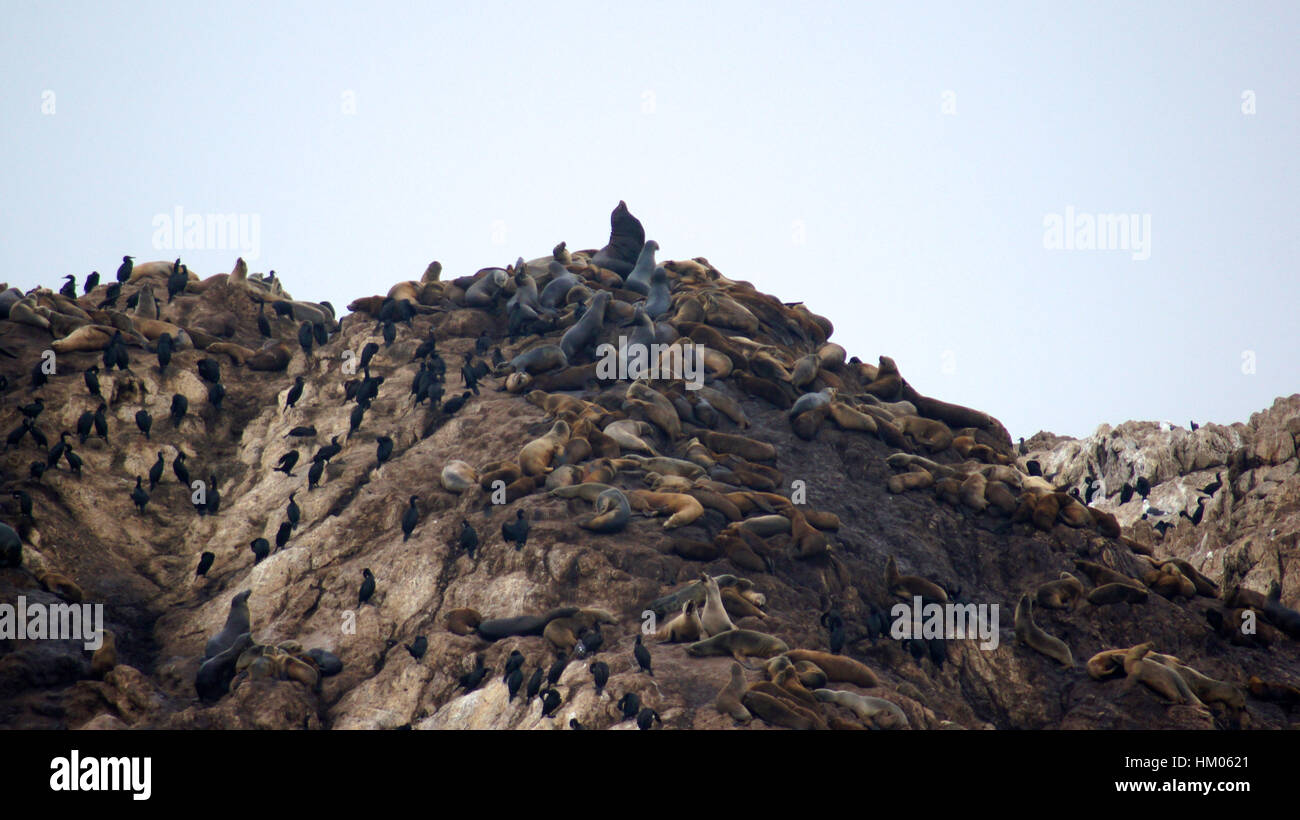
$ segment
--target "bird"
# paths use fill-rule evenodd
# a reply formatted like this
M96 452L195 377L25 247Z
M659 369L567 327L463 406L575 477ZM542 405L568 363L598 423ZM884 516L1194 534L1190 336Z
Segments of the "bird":
M219 512L220 502L220 496L215 475L210 475L206 496L205 510L207 514L215 515Z
M290 388L286 396L285 406L284 410L294 407L301 397L303 392L304 382L304 377L300 375L295 377L294 384Z
M208 571L212 566L215 560L215 554L209 551L205 551L201 555L199 563L196 572L196 576L205 576Z
M384 324L382 330L382 335L386 347L391 347L395 340L396 336L396 325L390 321Z
M393 439L387 436L381 436L377 438L377 467L382 466L390 457L392 453L394 445Z
M320 461L315 461L312 465L308 473L308 486L309 492L318 485L324 469L324 462Z
M1101 486L1095 483L1092 476L1087 476L1085 480L1085 504L1090 504L1094 496Z
M44 369L44 364L46 360L43 359L34 365L31 372L31 389L34 390L48 383L48 375Z
M132 502L137 506L138 510L142 515L145 510L145 507L150 499L149 494L143 489L141 476L136 476L136 484L134 489L130 495Z
M373 342L369 342L363 347L360 358L360 366L363 368L367 367L379 349L379 345Z
M65 459L68 464L70 471L80 476L82 471L83 461L73 450L69 445L63 453Z
M303 322L298 331L298 340L302 349L307 356L310 356L312 348L313 340L312 327L310 322Z
M516 668L507 675L505 681L509 695L508 699L511 703L516 696L523 682L523 673L521 669Z
M1135 490L1144 500L1148 496L1151 488L1148 480L1144 477L1137 477L1135 484Z
M574 647L579 657L584 657L596 654L605 641L602 633L598 624L590 628L582 630L578 644Z
M146 409L141 409L135 413L135 420L138 428L145 436L147 440L151 440L150 433L153 421L152 417Z
M163 475L165 465L164 455L163 451L158 451L157 460L151 467L148 474L150 484L149 488L152 492Z
M286 435L286 437L295 437L304 438L315 437L318 433L317 429L314 425L306 426L299 425L291 429Z
M548 688L542 695L542 716L547 717L554 717L554 712L562 704L562 697L556 689L552 688Z
M280 524L275 538L277 550L284 548L291 537L293 526L290 521L285 521Z
M173 396L170 409L170 417L172 422L175 427L179 427L180 423L188 412L188 399L182 394L178 393Z
M530 529L530 522L525 518L524 509L518 509L514 520L503 523L501 529L503 537L506 541L514 543L517 551L525 546Z
M641 708L641 701L639 695L634 692L626 692L620 699L616 705L621 711L625 720L633 718L637 716Z
M413 495L409 497L408 506L403 515L401 521L401 527L404 535L403 542L407 541L419 521L419 513L416 503L418 499L418 495Z
M1042 476L1041 465L1037 460L1030 460L1026 462L1026 467L1030 476Z
M1199 429L1199 426L1193 419L1190 423L1190 430L1195 431Z
M366 406L358 403L354 408L350 415L349 438L360 427L363 421Z
M537 693L542 690L542 668L540 663L536 669L534 669L532 677L528 678L528 689L524 690L525 700L531 700L537 697Z
M250 547L254 554L254 564L258 563L269 555L270 551L270 546L268 541L264 538L259 537L250 542Z
M277 466L273 471L278 471L290 476L295 475L291 472L299 458L299 453L295 449L282 455L279 460Z
M570 718L569 724L572 730L584 730L587 728L582 724L575 718Z
M93 365L83 372L83 379L90 394L101 399L103 398L101 391L100 384L97 375L99 371L98 365Z
M827 628L829 645L832 654L839 655L846 641L845 621L837 609L832 609L822 614L820 621L821 625Z
M329 445L322 446L313 457L313 462L327 462L341 452L342 447L338 442L338 436L333 436Z
M190 475L185 465L186 455L183 451L178 451L173 463L173 471L179 483L188 490L191 486Z
M173 341L170 334L164 333L159 336L156 346L156 353L160 372L164 372L170 363L173 351Z
M80 443L84 444L91 432L94 421L94 413L88 410L82 413L76 424L76 430ZM24 434L31 425L31 420L25 420L23 430Z
M107 442L108 438L106 411L106 404L102 401L94 412L92 418L96 434L102 438Z
M329 340L328 336L328 332L324 324L317 322L312 324L312 334L317 345L322 347L327 344Z
M296 492L290 494L289 501L286 513L289 522L295 529L298 525L300 520L301 512L299 507L294 499Z
M653 677L651 655L647 647L643 644L641 634L637 634L633 650L634 657L641 670Z
M34 421L41 413L44 409L44 403L42 397L36 397L32 402L19 408L22 415Z
M472 691L477 688L482 681L491 670L484 666L484 657L481 653L476 656L476 665L471 671L460 676L459 683L466 691Z
M596 692L599 696L609 679L610 675L610 668L604 661L595 661L589 665L589 669L593 676Z
M1173 525L1168 521L1159 521L1154 525L1154 529L1157 530L1162 538L1164 537L1168 529Z
M422 659L427 652L428 642L426 636L418 635L412 644L405 644L405 647L412 657L418 661Z
M1121 489L1120 498L1121 504L1126 504L1131 500L1134 493L1134 487L1125 481Z
M175 296L185 291L188 281L187 269L180 262L179 257L174 263L171 273L168 276L166 284L168 295L168 303L172 302Z
M56 467L59 460L62 457L67 446L66 437L70 434L66 431L62 431L58 440L48 451L46 464L47 468L52 468Z
M98 286L100 279L100 274L95 270L85 278L83 286L83 295L89 294L94 288Z
M1201 522L1203 518L1206 501L1206 497L1199 497L1198 502L1197 509L1192 515L1188 515L1185 510L1180 511L1180 515L1192 521L1193 526L1198 526Z
M553 686L559 681L568 662L567 658L562 654L557 654L557 658L549 669L546 675L547 683Z
M360 588L358 596L358 606L362 605L369 601L375 591L376 584L374 576L369 568L363 568L363 581Z
M134 257L124 254L122 263L117 270L116 277L118 283L124 284L129 280L133 267L133 261Z
M221 382L220 366L218 362L210 358L203 358L198 361L196 366L198 374L202 380L214 383Z
M662 721L658 713L649 707L644 707L637 715L636 722L640 730L649 730L656 721L662 725Z
M265 302L259 302L259 312L257 318L257 325L260 335L266 338L270 338L272 333L269 321L265 315L264 310Z
M215 409L220 410L223 401L226 394L226 388L221 382L208 384L208 398L209 402Z
M479 395L477 379L477 373L472 365L471 361L468 357L461 369L461 373L465 386L468 390L472 391L474 395Z
M113 282L107 286L105 296L107 297L98 306L99 310L114 306L121 293L121 283Z
M1216 479L1199 490L1200 492L1212 497L1222 486L1222 473L1216 473Z
M20 514L30 519L33 513L33 502L31 496L23 490L15 490L11 495L19 501Z
M470 524L467 519L462 519L461 528L458 538L458 543L462 550L466 551L472 560L475 556L475 551L479 544L479 539L476 531Z
M39 460L31 462L29 469L29 474L32 479L39 481L47 469L47 467L45 463Z
M475 345L475 351L477 355L481 356L487 353L491 345L491 340L488 332L485 328L476 340Z
M6 439L6 449L13 446L20 444L22 439L29 431L32 425L31 419L23 419L19 426L9 433Z

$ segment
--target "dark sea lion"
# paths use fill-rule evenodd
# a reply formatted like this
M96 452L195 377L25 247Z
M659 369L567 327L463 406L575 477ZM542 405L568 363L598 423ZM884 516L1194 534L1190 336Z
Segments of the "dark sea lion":
M513 636L541 635L548 623L557 618L571 617L581 610L577 607L559 607L541 615L525 615L482 621L476 628L476 633L485 640L494 641Z
M625 276L631 272L645 243L645 231L639 220L630 213L624 201L620 200L610 217L611 230L609 242L595 254L591 258L592 263Z

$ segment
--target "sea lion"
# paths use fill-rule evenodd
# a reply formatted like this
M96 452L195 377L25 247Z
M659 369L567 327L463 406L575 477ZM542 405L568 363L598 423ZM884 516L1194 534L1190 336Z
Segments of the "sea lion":
M627 493L627 497L633 509L652 514L669 514L662 527L666 530L688 525L699 519L704 513L703 505L691 495L673 492L655 492L643 490L632 490Z
M512 372L524 372L534 375L557 369L568 367L567 357L559 346L552 344L544 344L520 354L498 369L497 375L505 375Z
M577 520L578 526L592 531L605 533L622 531L630 521L631 509L626 495L618 488L608 487L595 498L595 515Z
M1114 583L1122 583L1133 585L1137 583L1135 579L1097 563L1076 558L1074 562L1075 567L1085 573L1096 586Z
M689 645L686 649L687 654L693 657L728 655L748 668L753 668L744 663L746 657L768 658L786 652L789 648L784 641L767 634L750 630L733 628L702 641Z
M843 655L837 655L816 650L796 649L783 653L793 662L810 662L823 671L829 681L850 683L867 688L880 686L881 682L873 670L858 661Z
M721 590L721 600L728 615L736 618L747 617L765 618L766 614L741 594L738 590L729 587Z
M215 636L207 642L204 654L204 659L211 659L229 648L242 634L251 632L251 621L247 601L251 593L251 589L240 591L232 598L229 613L223 629Z
M743 668L740 664L733 662L730 668L730 679L728 683L718 694L713 704L719 713L732 717L736 722L745 723L751 720L752 716L742 703L742 699L746 691L746 681Z
M477 611L467 608L459 608L446 612L445 619L448 630L455 634L463 636L473 634L478 626L482 622L482 618Z
M888 559L885 572L885 584L892 595L908 600L919 595L925 602L942 603L947 603L948 597L945 591L936 584L920 576L908 575L901 575L898 570L895 558L891 555Z
M620 200L610 217L611 230L609 242L591 257L591 264L607 269L624 276L630 274L646 241L644 229L639 220L631 214L624 202Z
M212 353L218 353L226 355L234 362L238 365L242 366L250 359L257 355L256 351L238 344L227 342L218 342L208 346L207 352Z
M703 638L703 627L697 610L698 606L696 602L688 600L682 606L680 614L675 617L657 631L656 638L663 643L695 642Z
M1290 637L1294 639L1300 640L1300 613L1282 604L1281 599L1281 590L1278 582L1274 581L1270 586L1265 602L1264 614L1271 623Z
M820 717L790 701L785 701L752 687L746 691L741 700L743 706L753 714L770 724L798 730L819 729L827 728L825 723Z
M702 443L716 453L729 453L737 455L750 461L763 462L774 462L777 457L777 452L774 446L768 443L738 435L706 430L700 430L698 437Z
M101 646L93 653L91 663L91 673L93 677L101 679L118 664L118 656L115 635L111 630L102 630L101 637Z
M546 434L525 444L519 453L518 460L525 476L545 475L553 469L552 462L556 457L562 454L571 432L569 424L562 419L556 421Z
M847 691L821 688L813 691L813 695L820 701L835 703L850 709L871 727L884 730L896 730L910 728L905 714L897 704L883 698L865 696Z
M707 635L714 636L736 628L728 616L722 601L719 588L716 580L710 575L702 572L701 577L705 591L705 601L700 620L701 624Z
M480 622L475 629L476 634L485 640L492 642L511 636L541 635L547 625L554 619L571 617L580 612L580 608L570 606L553 609L542 615L525 615L486 620Z
M1015 611L1014 628L1016 639L1042 654L1059 662L1066 668L1073 668L1073 660L1069 648L1063 641L1048 634L1034 623L1032 615L1032 603L1029 595L1025 593L1020 598Z
M1151 651L1152 644L1148 642L1133 647L1126 654L1122 665L1130 685L1139 681L1156 693L1175 703L1184 703L1198 706L1202 704L1179 673L1172 669L1154 660L1146 660L1145 656Z
M651 279L656 268L654 253L660 248L655 240L647 240L641 247L631 271L627 275L623 284L624 289L644 296L650 293Z
M58 354L86 351L99 351L104 349L109 343L117 332L116 328L98 325L84 325L62 338L51 342L51 348Z
M285 370L292 357L292 351L285 343L273 342L264 347L245 361L245 365L248 369L256 371L276 372Z
M593 296L587 305L586 311L578 321L561 336L560 347L568 361L573 361L593 343L603 326L606 310L612 297L608 291L600 291Z
M218 654L206 659L201 665L196 676L195 687L200 699L209 702L218 700L228 692L230 684L235 675L237 662L245 650L253 644L250 632L244 632L234 638L230 644Z
M441 472L440 478L443 488L451 492L459 494L475 487L478 483L478 475L474 468L466 462L458 460L452 460L445 465Z
M1081 582L1075 577L1067 572L1061 572L1058 580L1050 581L1039 586L1035 593L1037 604L1045 608L1063 610L1071 609L1075 601L1084 596L1084 588Z
M740 428L748 428L751 424L741 405L737 402L718 390L707 386L702 386L690 392L699 398L707 401L710 406L725 415Z
M480 276L466 289L463 301L467 307L476 308L485 308L493 305L500 291L509 280L509 276L505 269L499 268L490 268L484 270Z
M37 570L35 574L37 582L47 591L65 600L75 603L81 602L83 593L79 586L66 576L59 573Z
M1147 590L1128 582L1112 582L1100 586L1091 591L1087 596L1088 602L1098 606L1113 604L1121 602L1134 603L1144 603L1148 597Z

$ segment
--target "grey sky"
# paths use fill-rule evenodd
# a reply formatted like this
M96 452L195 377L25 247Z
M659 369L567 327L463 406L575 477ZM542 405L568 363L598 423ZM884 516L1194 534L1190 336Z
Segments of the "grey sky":
M1234 422L1300 388L1296 198L1300 184L1300 11L1295 3L1020 4L978 9L961 4L567 4L540 11L534 4L220 4L5 4L0 11L0 278L25 289L96 269L110 278L124 252L145 260L180 256L202 275L227 271L250 247L155 249L157 214L242 214L261 226L254 271L275 268L295 296L344 304L443 261L447 278L549 251L561 239L576 249L604 244L611 207L624 198L669 259L706 255L722 272L831 318L837 342L868 361L890 354L919 391L996 414L1017 437L1042 429L1079 436L1129 418ZM1048 250L1044 220L1070 207L1078 214L1150 216L1149 260L1126 250Z

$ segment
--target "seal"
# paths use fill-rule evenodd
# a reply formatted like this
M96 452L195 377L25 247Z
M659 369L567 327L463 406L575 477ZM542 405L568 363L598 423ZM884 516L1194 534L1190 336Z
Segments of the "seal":
M668 492L662 493L643 490L632 490L627 493L627 497L633 509L651 514L671 513L662 526L666 530L688 525L698 520L704 513L704 506L690 494Z
M1073 604L1084 595L1084 588L1081 582L1068 572L1061 572L1058 580L1048 582L1040 585L1036 591L1035 596L1038 605L1050 609L1067 610L1072 608Z
M1123 668L1130 686L1136 682L1140 682L1156 693L1175 703L1197 705L1203 705L1181 675L1172 669L1154 660L1147 660L1146 656L1151 650L1152 644L1148 642L1133 647L1125 654Z
M603 326L607 307L612 297L608 291L599 291L590 299L581 318L563 334L559 346L569 362L576 360L579 354L590 348Z
M621 275L627 275L631 272L645 243L645 233L641 222L630 213L624 201L620 200L610 217L611 232L609 242L591 257L592 264L615 272Z
M1014 629L1016 639L1042 654L1059 662L1066 668L1073 668L1073 659L1069 648L1063 641L1048 634L1034 623L1032 615L1032 603L1028 593L1022 595L1015 610Z
M235 675L237 663L241 654L253 644L250 632L244 632L234 638L228 647L218 654L205 660L199 668L195 683L196 691L202 701L210 702L218 700L228 692L230 684Z
M870 727L885 730L899 730L909 728L909 723L905 714L897 704L883 698L865 696L846 691L821 688L813 691L813 695L820 701L833 703L850 709Z
M715 709L722 714L729 716L738 723L747 723L753 718L741 701L746 691L746 681L743 668L739 663L733 662L730 668L730 679L728 683L718 694L714 702Z
M686 649L687 654L693 657L722 656L729 656L749 668L753 668L744 663L746 657L768 658L788 651L789 647L784 641L764 633L743 629L731 629L699 642L689 645Z
M1098 587L1091 591L1087 596L1088 603L1099 606L1108 605L1122 602L1133 603L1144 603L1148 597L1148 591L1132 583L1124 582L1112 582Z
M552 620L574 616L581 608L571 606L555 608L542 615L525 615L481 621L475 629L478 636L490 642L513 636L541 635L545 628Z
M478 612L469 608L458 608L448 612L445 617L448 630L457 635L469 635L474 633L482 620Z
M241 635L251 631L251 622L247 601L251 593L250 589L241 591L232 598L230 609L225 625L219 633L207 642L205 649L204 658L211 659L225 651L228 647L232 646Z
M467 307L480 308L488 308L494 305L501 290L509 280L509 275L505 269L499 268L491 268L485 270L482 275L473 282L465 292L464 303Z
M632 269L624 281L624 289L643 295L649 294L650 290L651 278L656 267L654 255L659 249L658 243L652 239L644 242Z
M568 367L567 356L559 346L552 344L544 344L518 355L497 370L497 375L507 375L513 372L524 372L534 375L548 371Z
M823 720L812 712L788 701L784 701L752 686L742 697L742 705L753 714L770 724L800 730L827 728Z
M609 487L597 495L595 501L595 515L577 520L578 526L591 531L606 533L622 531L630 521L631 509L626 495L620 489Z

